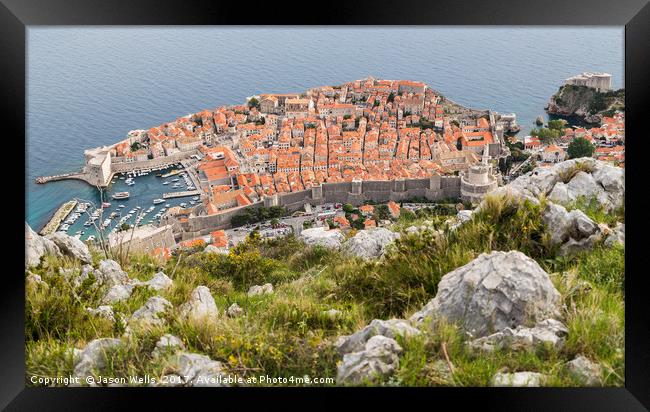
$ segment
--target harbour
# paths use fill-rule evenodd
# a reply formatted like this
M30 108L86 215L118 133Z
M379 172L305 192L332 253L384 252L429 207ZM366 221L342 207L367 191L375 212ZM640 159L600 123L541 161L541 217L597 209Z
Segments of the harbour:
M95 191L93 197L86 199L76 199L64 202L41 230L42 235L62 231L83 241L92 241L98 238L96 227L107 235L129 227L148 225L156 226L166 211L173 207L193 207L200 199L201 191L196 189L183 164L174 163L171 167L160 169L141 169L112 174L108 186L101 191ZM164 191L172 188L178 190L174 192ZM193 196L190 201L180 199Z

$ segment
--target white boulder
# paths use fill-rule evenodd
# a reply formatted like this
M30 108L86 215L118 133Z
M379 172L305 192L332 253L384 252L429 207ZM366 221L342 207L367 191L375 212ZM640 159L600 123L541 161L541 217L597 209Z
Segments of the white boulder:
M517 372L513 373L498 373L494 375L490 382L490 386L497 387L538 387L544 384L544 383L548 377L544 374L533 372Z
M42 257L47 254L51 254L60 257L61 253L57 245L51 240L45 237L43 237L34 232L29 225L25 221L25 267L27 268L39 265Z
M131 281L126 272L124 272L119 264L113 260L108 259L100 261L98 268L93 272L98 283L98 284L111 286L116 285L125 285L130 283Z
M169 288L173 285L173 281L163 272L157 272L150 280L143 282L139 282L138 285L145 286L153 290L157 291L161 291Z
M358 384L368 380L380 379L392 375L397 369L399 365L399 359L398 354L403 350L394 339L379 335L370 338L365 344L363 350L356 352L345 354L342 362L338 368L337 373L337 384Z
M172 352L184 348L183 342L177 337L173 335L169 334L163 334L157 342L155 348L153 352L153 356L159 356L167 352Z
M233 303L227 310L226 312L227 316L232 318L237 317L243 315L244 311L237 303Z
M127 330L132 330L137 328L142 329L150 328L164 325L165 321L163 317L161 317L165 312L172 308L172 304L165 299L159 296L153 296L147 300L143 306L134 312L128 322Z
M101 338L90 341L83 350L74 357L76 361L74 369L74 376L79 377L83 383L86 377L91 376L97 371L104 367L109 351L114 349L121 345L121 340L114 338Z
M96 308L97 309L91 308L87 308L86 310L89 314L103 318L113 321L115 320L114 315L114 313L112 307L107 305L101 305Z
M84 263L92 263L92 256L89 251L88 246L78 239L70 236L62 232L56 232L47 237L65 254L79 260Z
M566 363L565 366L566 370L584 386L597 386L602 384L602 367L598 364L591 361L584 356L580 355L571 361Z
M300 233L300 239L304 241L307 245L316 246L321 246L336 249L340 247L344 239L344 235L340 230L336 229L327 230L325 227L318 227L314 228L306 229Z
M168 380L166 383L160 382L159 386L176 386L199 387L222 387L229 386L226 381L228 376L225 372L221 362L215 361L211 359L207 356L193 353L180 352L174 358L170 366L174 370L175 374L168 374Z
M531 324L556 316L559 310L560 294L555 288L546 272L532 259L518 251L503 252L497 251L488 254L484 253L467 264L447 274L440 280L436 297L411 317L411 321L418 323L428 317L443 318L458 325L465 331L475 338L485 336L504 329Z
M274 290L272 285L273 284L267 283L263 285L255 285L250 287L247 293L247 296L251 297L260 295L269 294L273 293Z
M386 246L393 242L396 239L400 237L399 233L393 232L384 228L375 228L367 230L361 230L353 237L344 242L341 249L349 254L357 256L361 258L368 259L379 257L384 253Z
M567 327L559 321L552 319L548 319L538 323L534 328L528 328L523 326L519 326L515 329L507 328L494 334L479 338L469 342L471 348L489 352L499 349L520 350L533 351L539 346L548 346L558 350L563 347L568 331Z
M192 291L189 301L179 307L179 314L186 319L197 322L212 320L219 314L217 306L208 287L204 286L199 286Z
M109 289L105 295L102 299L102 303L107 305L111 305L128 299L131 295L135 286L129 284L125 285L120 284L116 284L109 288Z
M383 336L394 339L398 336L407 337L415 336L421 333L418 329L414 328L408 321L401 319L392 319L386 320L374 319L369 325L349 336L340 336L337 340L335 344L337 351L341 354L358 351L362 350L365 345L370 338L377 335Z

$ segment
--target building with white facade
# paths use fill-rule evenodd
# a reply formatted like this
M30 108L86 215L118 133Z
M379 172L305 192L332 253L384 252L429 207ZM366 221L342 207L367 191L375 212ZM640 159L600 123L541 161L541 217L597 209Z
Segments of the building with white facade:
M584 73L571 77L565 80L565 84L569 85L584 86L590 87L595 89L598 91L607 91L611 90L611 81L612 75L608 73L598 72L584 72Z

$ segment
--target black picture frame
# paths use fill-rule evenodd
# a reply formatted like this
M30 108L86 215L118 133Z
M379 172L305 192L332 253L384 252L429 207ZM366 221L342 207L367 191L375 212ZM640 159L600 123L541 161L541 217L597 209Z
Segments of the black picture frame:
M309 12L308 5L294 6L294 15L286 13L277 1L257 5L203 1L180 1L162 2L150 0L110 1L92 0L0 0L0 80L2 95L2 114L6 116L4 135L17 149L21 140L25 144L26 58L26 27L38 25L151 25L276 24L424 25L594 25L625 26L626 145L626 178L629 189L626 199L626 212L633 223L628 226L626 249L626 368L624 388L429 388L404 388L364 389L366 394L355 394L351 388L336 388L316 390L292 390L287 388L272 390L235 388L226 390L190 390L109 388L25 388L24 316L24 279L20 274L24 251L23 222L12 217L16 210L9 212L4 236L17 251L4 250L0 331L0 406L9 410L112 409L128 407L134 401L159 402L169 406L177 402L194 402L202 398L217 406L228 400L246 405L251 399L285 406L310 407L318 400L318 406L341 407L342 401L338 394L362 395L364 400L392 398L437 408L447 404L465 407L469 401L484 410L645 410L650 407L650 302L645 295L645 245L643 241L648 219L644 215L647 203L642 189L648 184L643 180L647 174L642 156L648 145L643 110L648 107L650 62L648 42L650 38L650 5L644 0L516 1L482 2L477 0L457 2L404 1L397 3L370 1L341 3ZM4 189L7 194L24 193L25 187L18 179L13 179L12 187ZM18 167L26 161L24 157L12 156Z

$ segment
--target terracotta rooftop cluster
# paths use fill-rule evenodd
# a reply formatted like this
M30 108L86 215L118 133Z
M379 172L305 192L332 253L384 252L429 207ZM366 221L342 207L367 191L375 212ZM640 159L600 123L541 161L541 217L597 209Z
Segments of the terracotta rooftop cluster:
M400 178L425 178L435 173L445 174L461 170L478 161L484 146L494 142L489 121L484 118L462 125L445 114L441 97L423 83L406 80L381 80L370 78L333 86L316 87L301 94L261 94L243 105L225 106L182 117L173 122L146 130L132 132L128 139L116 146L116 156L165 156L181 151L198 149L205 155L199 167L200 177L210 183L213 205L207 207L214 212L227 207L244 204L272 194L300 191L325 182L340 182L360 178L366 180L390 180ZM143 142L142 147L132 147L134 141Z

